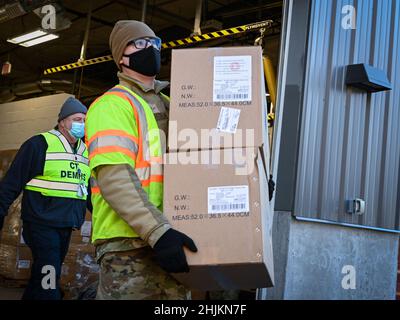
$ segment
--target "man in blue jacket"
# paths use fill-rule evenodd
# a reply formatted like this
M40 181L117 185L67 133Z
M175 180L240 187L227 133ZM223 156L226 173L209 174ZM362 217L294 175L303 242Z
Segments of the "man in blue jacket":
M55 300L62 299L62 294L58 284L61 273L61 267L68 250L72 230L80 228L84 221L87 206L91 212L90 197L88 183L90 172L88 165L88 152L85 144L82 139L84 135L84 124L87 108L76 99L71 97L64 102L59 114L57 126L51 131L34 136L23 143L4 178L0 183L0 231L3 225L4 218L10 206L23 190L21 213L23 224L23 239L32 251L33 261L30 279L22 299L38 299ZM52 282L49 277L54 271L55 277Z

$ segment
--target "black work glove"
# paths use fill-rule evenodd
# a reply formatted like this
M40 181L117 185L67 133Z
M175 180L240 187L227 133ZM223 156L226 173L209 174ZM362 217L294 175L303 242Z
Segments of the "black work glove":
M269 196L269 201L271 201L272 200L275 189L275 182L273 181L273 177L271 174L268 182Z
M1 215L0 216L0 232L2 230L4 222L5 216Z
M182 233L178 231L173 229L169 229L156 243L153 249L154 249L157 261L160 266L166 271L170 273L174 273L189 272L189 268L183 248L184 245L193 252L197 252L197 248L192 239Z

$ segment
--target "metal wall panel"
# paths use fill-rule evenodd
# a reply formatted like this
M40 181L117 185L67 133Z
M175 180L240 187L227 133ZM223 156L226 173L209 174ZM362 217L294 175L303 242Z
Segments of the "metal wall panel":
M294 216L389 229L399 230L400 188L399 179L400 141L400 1L394 0L361 0L357 1L331 0L313 0L311 8L306 72L300 138L294 210ZM393 91L371 94L345 86L346 65L358 63L367 63L385 71L393 87ZM347 30L342 27L342 9L346 4L356 7L356 28ZM353 198L360 198L366 200L366 211L364 215L353 215L346 213L345 201Z
M274 129L273 172L277 180L276 196L274 205L276 211L293 211L295 195L295 186L297 170L297 152L300 138L299 133L302 105L304 90L304 76L306 68L306 62L305 55L307 49L308 27L311 0L287 0L284 4L284 18L282 33L282 42L278 84L279 88L277 98L277 111Z

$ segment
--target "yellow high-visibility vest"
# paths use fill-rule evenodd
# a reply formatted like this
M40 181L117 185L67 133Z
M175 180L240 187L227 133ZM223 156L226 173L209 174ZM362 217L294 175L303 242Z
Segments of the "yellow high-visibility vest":
M92 220L93 230L92 241L94 242L99 239L126 238L138 238L137 234L113 209L102 196L101 191L97 183L95 170L98 166L109 165L128 164L134 169L149 200L154 206L162 210L163 182L162 150L160 132L152 110L148 103L138 95L124 86L117 85L93 102L89 109L86 119L86 140L88 144L91 174L92 200L93 207Z
M88 151L84 142L80 138L75 152L64 136L58 130L52 130L42 134L46 140L48 146L46 152L46 156L43 175L34 177L26 185L24 189L39 192L44 196L55 197L61 197L86 200L86 195L82 188L87 188L90 175L90 169L88 163Z

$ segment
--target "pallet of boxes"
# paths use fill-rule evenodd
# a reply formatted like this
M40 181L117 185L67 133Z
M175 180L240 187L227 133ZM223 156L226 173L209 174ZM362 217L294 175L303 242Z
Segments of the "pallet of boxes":
M95 248L91 243L91 234L92 230L91 213L86 212L85 221L80 230L76 230L72 232L70 246L62 267L61 274L61 286L64 291L65 295L64 299L74 299L91 300L95 298L97 288L99 273L99 266L96 262L95 257Z
M269 156L266 101L261 47L232 47L221 48L180 49L172 51L171 96L168 142L168 152L165 157L164 212L174 227L190 236L199 248L197 254L185 249L191 271L187 274L176 274L177 279L193 290L207 291L212 290L241 290L271 287L274 282L272 239L271 234L273 211L268 197Z
M22 224L20 219L21 199L21 195L12 205L4 222L3 229L0 234L0 286L7 287L24 287L28 282L30 275L30 269L32 265L32 258L30 249L26 245L22 237Z
M91 214L87 211L85 221L81 229L72 232L70 247L62 267L61 276L61 286L65 294L64 299L92 298L95 294L99 268L94 257L94 246L90 243L91 229ZM31 251L24 241L22 234L23 229L20 217L21 205L21 201L22 195L11 206L5 219L3 228L0 234L0 287L25 287L29 281L32 264L32 256ZM4 151L0 151L0 180L4 177L17 151L18 150L8 150Z
M9 209L8 215L5 219L2 231L0 231L0 286L5 287L24 287L27 283L29 279L32 260L30 249L25 244L22 237L22 223L20 219L21 202L22 196L19 196L14 202ZM4 177L12 162L18 150L5 150L0 152L0 180Z

